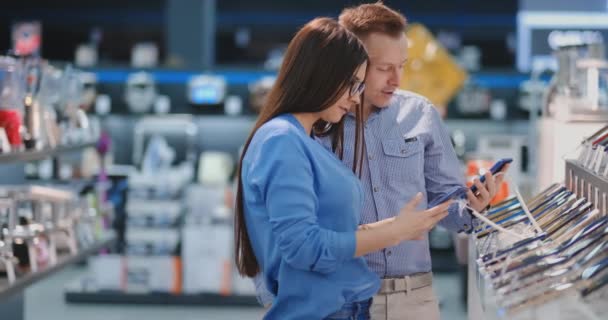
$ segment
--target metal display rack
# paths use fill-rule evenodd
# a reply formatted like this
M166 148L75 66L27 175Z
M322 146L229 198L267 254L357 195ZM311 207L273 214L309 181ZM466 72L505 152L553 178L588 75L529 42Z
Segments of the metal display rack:
M590 170L582 166L578 162L571 160L566 160L566 187L573 192L579 197L584 197L590 200L602 213L606 214L608 206L608 178L595 174Z
M488 281L480 273L477 268L477 260L479 256L478 245L476 237L469 238L468 285L468 307L469 319L474 320L486 319L491 320L505 319L528 320L544 319L561 320L594 320L605 319L605 314L600 313L584 300L575 292L565 295L541 305L533 307L515 315L510 315L500 308L492 288L488 285ZM566 179L565 183L566 187L580 198L585 198L590 200L600 212L601 215L607 215L608 179L593 172L573 160L565 160Z

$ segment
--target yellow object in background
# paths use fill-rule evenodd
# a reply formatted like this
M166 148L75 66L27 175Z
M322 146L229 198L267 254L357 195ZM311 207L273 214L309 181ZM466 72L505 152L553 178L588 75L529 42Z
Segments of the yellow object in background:
M408 41L408 61L404 69L404 73L400 88L411 91L422 95L429 99L436 107L444 109L457 92L467 80L468 76L464 69L457 64L446 49L441 45L425 27L419 24L411 24L406 33Z

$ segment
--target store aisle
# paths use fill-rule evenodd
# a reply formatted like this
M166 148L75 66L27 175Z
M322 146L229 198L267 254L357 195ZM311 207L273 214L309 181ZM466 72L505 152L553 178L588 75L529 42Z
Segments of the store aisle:
M26 320L53 320L57 319L66 320L137 320L141 319L152 320L222 320L245 319L261 319L263 312L263 308L239 307L203 307L183 306L119 305L85 304L69 304L65 302L63 292L64 286L86 272L82 267L72 267L34 285L26 290L25 315Z
M206 307L176 306L101 305L69 304L64 302L63 287L85 272L83 268L75 266L67 269L49 278L34 285L26 290L25 320L47 320L51 319L74 320L134 320L138 319L155 320L222 320L245 319L261 319L263 312L262 308L240 307ZM441 302L442 320L466 320L465 308L460 301L460 284L457 274L436 274L435 279L435 289Z

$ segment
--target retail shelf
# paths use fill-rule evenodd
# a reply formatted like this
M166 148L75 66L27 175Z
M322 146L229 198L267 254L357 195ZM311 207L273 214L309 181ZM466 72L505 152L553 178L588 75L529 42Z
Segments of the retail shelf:
M95 146L95 142L89 142L91 143L86 143L66 146L62 146L54 148L50 148L39 150L18 152L0 153L0 164L8 163L23 162L42 160L47 158L61 154L80 150L89 147Z
M186 84L191 77L202 73L215 75L223 77L229 85L247 85L266 76L276 76L276 72L272 71L251 69L220 69L203 72L199 70L177 70L157 68L149 69L123 68L92 68L88 70L95 73L99 83L112 84L124 84L131 73L143 70L151 73L158 84ZM529 80L529 75L515 72L485 71L471 73L470 78L471 82L483 87L494 89L518 89L522 82ZM547 81L549 80L546 76L543 80Z
M76 26L84 24L96 24L124 26L126 20L132 25L143 27L158 27L165 23L165 16L162 10L147 8L113 10L109 8L97 8L90 10L79 8L67 8L29 8L26 13L19 11L4 10L0 12L0 17L8 19L17 14L23 19L37 19L53 25ZM270 12L259 10L240 10L232 9L226 10L221 7L217 14L217 27L220 28L237 26L241 27L245 26L249 27L260 26L269 28L298 26L318 16L327 16L338 17L341 8L318 10L274 10ZM515 28L516 20L513 14L496 13L489 11L485 12L460 14L456 15L442 12L427 14L420 13L408 15L408 20L417 22L429 26L439 26L457 28L483 27L488 28ZM408 13L409 6L405 8L395 7Z
M110 245L114 242L116 238L113 232L105 234L97 243L81 250L75 255L69 255L69 254L58 257L58 262L54 265L43 268L36 272L32 273L28 273L18 278L13 284L9 284L6 278L0 279L0 301L8 298L12 295L20 292L30 285L51 275L69 265L80 261L90 255L95 253L101 249Z
M259 306L255 296L250 296L224 295L208 293L192 294L177 294L154 292L146 293L139 292L127 293L119 291L108 290L90 291L79 291L72 289L65 292L65 296L66 302L73 303L94 303L117 304L143 304L166 305L194 305L199 306L203 305L216 306Z

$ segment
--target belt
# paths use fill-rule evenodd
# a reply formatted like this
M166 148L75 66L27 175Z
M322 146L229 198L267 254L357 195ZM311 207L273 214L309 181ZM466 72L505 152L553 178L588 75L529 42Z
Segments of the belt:
M419 273L408 276L395 278L386 278L382 279L381 287L378 293L381 294L387 294L399 292L408 292L425 287L432 285L432 280L433 276L431 272L425 273Z

